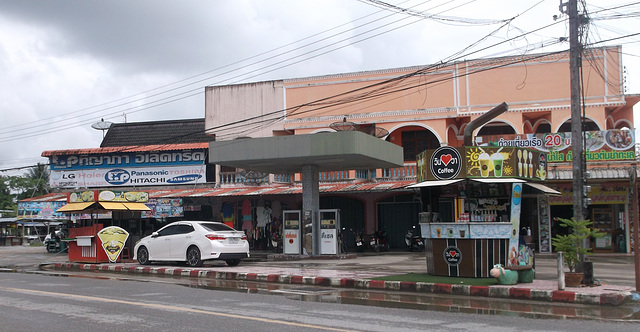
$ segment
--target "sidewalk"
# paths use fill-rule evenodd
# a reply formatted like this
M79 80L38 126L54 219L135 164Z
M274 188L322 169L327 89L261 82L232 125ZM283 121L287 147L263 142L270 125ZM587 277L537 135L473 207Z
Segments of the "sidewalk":
M327 286L343 288L442 294L550 302L616 306L629 302L634 298L635 282L633 256L593 256L595 278L600 280L602 286L571 288L567 288L563 291L557 290L556 264L555 255L540 255L536 257L536 277L534 282L515 285L475 286L368 280L375 277L411 273L426 273L425 253L393 252L376 254L370 253L345 255L340 259L333 257L294 257L253 250L252 257L235 267L229 267L223 262L211 262L200 268L193 268L154 264L147 266L142 266L131 260L123 263L109 264L91 264L69 263L67 261L51 262L41 265L42 269L104 271L104 272L193 277L292 284Z

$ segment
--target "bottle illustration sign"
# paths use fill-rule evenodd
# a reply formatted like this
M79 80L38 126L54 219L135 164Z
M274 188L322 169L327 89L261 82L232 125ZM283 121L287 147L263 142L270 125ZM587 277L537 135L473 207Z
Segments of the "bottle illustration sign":
M117 260L124 247L129 234L126 230L116 226L110 226L100 230L97 234L101 242L101 246L105 251L108 257L110 262L115 263Z
M484 178L492 178L513 177L526 179L539 180L543 181L547 179L547 167L548 163L546 154L531 149L510 147L482 146L475 146L473 147L467 147L465 152L466 176L473 178L479 177Z

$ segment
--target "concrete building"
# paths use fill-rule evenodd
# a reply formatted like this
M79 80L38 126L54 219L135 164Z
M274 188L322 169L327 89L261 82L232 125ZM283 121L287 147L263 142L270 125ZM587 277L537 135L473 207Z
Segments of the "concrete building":
M474 131L474 145L504 145L532 146L549 154L549 174L545 176L546 185L563 192L561 196L545 198L523 207L521 226L532 230L532 244L540 251L550 251L549 236L560 231L553 218L572 216L570 144L570 129L571 119L568 51L508 57L481 59L431 65L268 81L234 85L206 87L204 120L176 121L177 127L162 131L163 135L151 141L139 141L146 128L170 126L170 122L131 124L129 130L120 131L134 136L93 149L44 151L42 155L50 158L52 167L69 158L91 162L80 169L58 170L54 188L63 192L83 188L131 189L148 191L155 203L168 203L152 210L165 214L145 218L155 227L178 218L199 218L224 221L248 232L255 241L255 248L268 248L271 227L281 224L282 210L302 208L301 173L276 172L269 174L254 170L207 164L206 158L191 162L207 153L207 142L356 130L367 133L403 147L404 167L323 171L319 173L320 209L340 209L342 226L348 230L346 240L351 247L353 232L386 231L392 247L403 248L405 231L418 223L418 213L425 210L418 191L405 187L416 182L416 156L423 151L444 146L463 146L463 132L469 123L500 103L507 102L509 110ZM633 107L640 99L640 95L625 95L620 46L585 50L583 58L584 92L584 129L589 132L587 160L591 203L587 211L609 235L593 245L596 250L611 252L629 252L631 168L635 159L633 127ZM63 181L64 175L94 171L103 174L123 167L136 171L146 168L147 179L136 182L92 183ZM39 214L38 206L64 205L64 194L22 201L24 209L31 209L31 214ZM168 167L177 167L193 176L160 181L152 179L155 172ZM177 165L162 164L160 157L152 153L175 155ZM136 159L139 153L141 162L124 165L109 164L107 160ZM171 138L194 136L194 128L203 128L194 140L180 141ZM110 130L105 139L116 134Z
M555 217L572 217L570 131L571 115L569 60L568 52L551 53L473 60L433 65L270 81L247 84L207 87L205 117L207 132L219 141L243 138L303 134L345 130L358 130L367 132L403 147L405 166L394 169L357 170L322 173L320 177L326 183L362 184L367 183L381 185L414 179L417 153L444 145L463 146L463 131L468 123L502 102L509 104L509 111L474 131L474 143L478 145L524 144L549 153L548 184L564 194L524 208L523 226L533 231L533 242L539 250L550 250L549 237L559 230ZM624 94L621 46L585 50L583 57L583 127L588 136L586 149L591 203L587 212L608 235L592 245L596 251L629 252L629 202L631 165L635 160L633 122L633 108L640 96ZM423 209L415 194L408 192L379 193L366 191L325 193L324 198L332 200L359 220L342 224L371 233L378 229L386 229L393 241L416 221L416 211ZM293 174L294 181L300 181L299 174Z

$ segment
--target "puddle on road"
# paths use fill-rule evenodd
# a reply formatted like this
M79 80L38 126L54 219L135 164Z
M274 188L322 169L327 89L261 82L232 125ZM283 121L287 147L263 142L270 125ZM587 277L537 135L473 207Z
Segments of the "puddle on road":
M611 321L640 322L640 303L636 302L619 306L607 306L555 303L480 297L450 296L438 294L423 294L388 291L377 291L346 289L307 285L297 285L248 281L179 277L181 276L142 276L135 274L114 274L102 272L73 272L69 273L45 271L24 271L24 273L34 273L62 277L73 277L145 282L159 282L176 284L203 289L240 292L252 294L270 294L283 296L291 300L330 303L352 304L381 307L488 315L499 315L546 319L582 319Z

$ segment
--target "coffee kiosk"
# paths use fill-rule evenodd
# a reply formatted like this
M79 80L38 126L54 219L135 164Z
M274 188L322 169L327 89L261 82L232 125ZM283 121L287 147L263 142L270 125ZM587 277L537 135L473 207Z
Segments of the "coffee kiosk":
M147 192L104 190L87 190L79 192L72 192L67 194L67 204L55 212L77 215L89 215L89 219L85 219L82 226L69 229L69 238L62 240L68 243L69 262L96 263L116 262L121 259L120 254L129 248L125 248L129 234L126 230L120 228L104 227L103 223L97 221L95 217L97 214L112 213L112 224L116 218L113 215L114 211L117 215L129 217L127 219L140 221L141 211L151 211L144 203L148 201L149 196Z
M517 264L520 217L524 186L553 190L537 182L545 181L547 174L547 165L546 154L530 149L515 147L451 147L446 146L433 150L428 150L418 155L418 182L409 188L419 188L424 210L420 215L421 234L425 239L427 267L427 272L432 275L470 277L489 277L489 272L495 263L508 266Z

